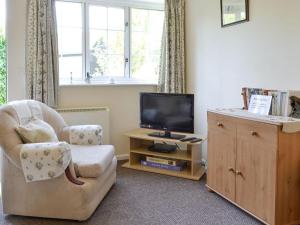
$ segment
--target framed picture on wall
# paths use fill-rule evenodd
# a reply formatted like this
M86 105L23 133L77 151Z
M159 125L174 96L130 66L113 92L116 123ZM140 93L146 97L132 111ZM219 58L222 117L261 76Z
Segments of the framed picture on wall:
M221 4L221 26L224 27L244 22L249 21L249 0L220 0Z

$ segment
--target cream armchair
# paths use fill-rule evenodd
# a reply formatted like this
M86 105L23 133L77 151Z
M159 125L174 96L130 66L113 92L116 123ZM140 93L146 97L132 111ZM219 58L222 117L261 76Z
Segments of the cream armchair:
M13 103L0 107L0 144L3 150L2 179L2 196L3 210L5 214L52 218L69 219L82 221L89 218L110 189L116 180L116 166L117 162L114 153L114 147L109 145L98 145L102 142L86 145L70 144L72 159L64 174L56 178L40 181L26 183L20 160L20 152L24 145L15 130L20 123L18 113ZM70 129L83 129L79 127L68 127L62 118L56 111L41 103L33 101L21 101L26 104L30 111L40 114L44 121L52 126L60 140L70 142ZM40 107L32 107L38 105Z

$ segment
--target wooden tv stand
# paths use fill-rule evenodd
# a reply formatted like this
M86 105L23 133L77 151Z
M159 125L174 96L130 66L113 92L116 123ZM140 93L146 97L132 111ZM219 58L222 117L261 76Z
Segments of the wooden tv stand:
M205 168L201 164L201 145L206 138L193 134L179 133L173 132L176 134L183 134L187 137L193 137L202 138L202 141L196 143L182 142L178 140L155 137L147 135L155 130L139 128L129 132L125 134L129 139L129 161L124 164L123 167L138 170L156 173L184 178L194 180L199 180L203 176L205 172ZM156 168L141 165L141 160L146 158L146 156L151 156L161 158L177 160L182 160L187 162L187 167L182 171L174 171ZM152 145L155 142L165 142L171 144L177 144L181 146L186 146L185 150L177 150L173 153L167 153L153 152L148 150L148 147Z

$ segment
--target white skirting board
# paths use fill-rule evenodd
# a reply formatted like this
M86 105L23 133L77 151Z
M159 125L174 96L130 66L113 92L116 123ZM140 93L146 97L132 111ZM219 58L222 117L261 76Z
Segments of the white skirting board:
M110 112L108 107L94 107L90 108L69 108L57 109L57 110L64 119L67 124L70 125L101 125L103 129L103 144L111 144L110 141Z

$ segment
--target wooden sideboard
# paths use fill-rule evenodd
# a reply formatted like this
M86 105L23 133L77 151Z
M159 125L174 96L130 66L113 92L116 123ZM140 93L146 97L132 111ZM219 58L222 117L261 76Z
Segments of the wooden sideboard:
M275 225L285 225L300 224L300 132L294 133L282 133L282 125L272 123L257 121L245 118L239 118L212 111L208 111L208 161L207 184L208 189L217 193L266 224Z

